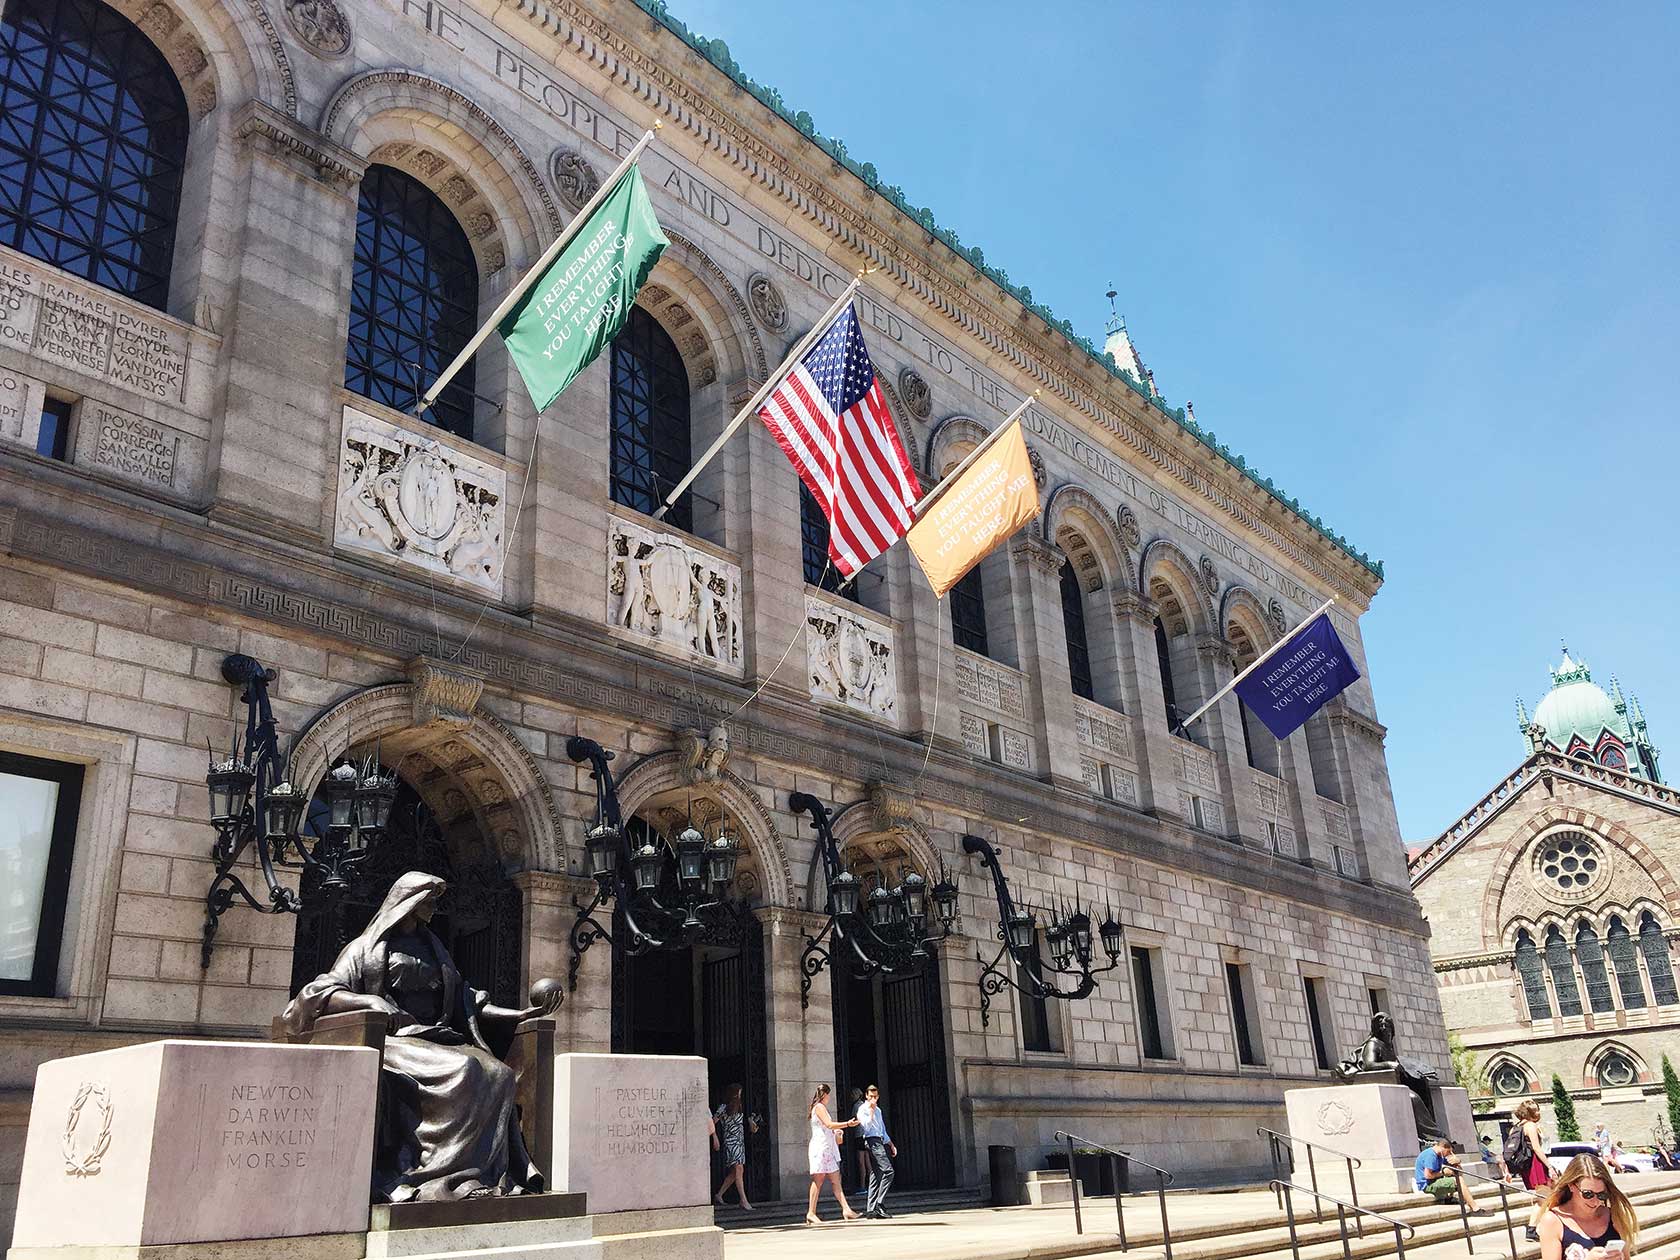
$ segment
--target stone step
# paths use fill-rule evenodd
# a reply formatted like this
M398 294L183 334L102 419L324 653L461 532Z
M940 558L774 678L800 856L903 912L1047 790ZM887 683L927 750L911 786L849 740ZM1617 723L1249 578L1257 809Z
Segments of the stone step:
M789 1200L757 1202L750 1212L730 1202L729 1206L714 1209L714 1222L725 1230L756 1228L802 1222L805 1216L806 1200ZM943 1190L893 1192L886 1205L895 1217L928 1212L944 1212L982 1206L986 1201L983 1191L973 1187ZM826 1220L838 1220L839 1212L831 1193L825 1185L818 1212ZM862 1191L847 1194L854 1210L862 1211Z

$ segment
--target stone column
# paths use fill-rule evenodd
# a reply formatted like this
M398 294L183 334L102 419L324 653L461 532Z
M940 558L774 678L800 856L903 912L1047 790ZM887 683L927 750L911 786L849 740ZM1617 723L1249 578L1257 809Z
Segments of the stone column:
M1127 712L1131 715L1135 757L1139 781L1139 808L1146 811L1178 814L1176 790L1177 769L1166 732L1165 702L1156 655L1153 626L1155 612L1153 602L1132 589L1122 589L1113 596L1115 629L1121 640L1122 693Z
M358 188L366 163L304 125L254 106L236 126L245 151L242 218L230 227L240 268L223 318L221 363L227 367L219 401L219 441L212 440L212 515L231 524L318 549L331 529L341 418L338 394L344 375L345 343Z
M1060 569L1067 560L1059 548L1029 533L1010 544L1011 584L1018 595L1012 602L1019 667L1027 676L1037 747L1039 777L1059 785L1084 792L1067 657L1066 640L1060 605Z
M535 478L525 510L532 519L533 557L533 614L538 620L579 623L598 634L607 619L608 482L610 462L610 347L569 385L541 419L541 433L531 475Z
M610 938L598 940L584 955L576 975L576 989L569 988L568 980L572 961L571 930L578 914L572 900L587 906L595 891L592 880L546 871L522 871L513 877L523 896L524 931L522 972L526 988L540 978L554 978L568 985L564 1003L557 1013L559 1047L562 1051L606 1053L611 1051L612 953ZM604 906L596 914L603 927L610 927L610 910Z
M834 1024L830 980L826 973L815 978L808 994L808 1008L802 1009L800 959L807 935L816 936L826 921L825 916L783 907L771 907L763 913L766 1010L769 1038L769 1085L775 1101L768 1135L773 1147L772 1163L780 1198L802 1198L809 1183L808 1149L809 1127L807 1108L817 1083L835 1084Z
M1329 722L1343 784L1350 831L1357 850L1361 853L1365 872L1372 882L1403 889L1409 888L1410 882L1405 860L1405 852L1384 759L1385 728L1373 718L1356 712L1341 701L1330 707Z
M1198 720L1205 734L1205 745L1212 754L1226 814L1226 834L1233 839L1264 836L1264 828L1260 825L1250 784L1240 714L1235 693L1231 691ZM1195 645L1201 696L1212 696L1235 675L1235 656L1230 644L1217 634L1205 633L1197 636Z

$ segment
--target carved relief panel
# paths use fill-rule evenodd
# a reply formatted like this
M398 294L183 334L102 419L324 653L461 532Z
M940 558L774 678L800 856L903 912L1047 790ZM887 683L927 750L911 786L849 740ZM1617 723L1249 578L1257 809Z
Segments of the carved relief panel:
M469 453L444 444L442 431L418 426L412 430L347 406L343 416L334 543L459 580L499 598L503 581L506 473Z
M897 722L897 683L892 629L858 614L850 605L806 596L806 640L810 695L815 699L836 703L889 723Z
M634 638L668 654L718 667L737 675L743 673L741 618L741 571L737 564L697 547L683 535L657 532L636 522L614 516L610 524L607 561L607 614L609 627L616 634Z

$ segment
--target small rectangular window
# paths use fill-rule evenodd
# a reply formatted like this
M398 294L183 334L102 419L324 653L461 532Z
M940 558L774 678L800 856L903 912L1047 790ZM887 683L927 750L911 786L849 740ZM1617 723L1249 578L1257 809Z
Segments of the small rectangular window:
M989 650L985 595L980 566L976 565L952 586L948 594L954 645L984 656L989 656Z
M36 454L61 461L66 459L72 406L70 402L48 397L43 404L36 444Z
M1387 988L1368 982L1368 996L1371 1013L1392 1013L1389 1004Z
M1332 1066L1330 1045L1328 1007L1324 980L1319 977L1303 977L1303 986L1316 1068L1327 1072Z
M54 995L84 769L80 765L0 752L0 896L0 994L48 996Z
M1130 950L1134 1001L1138 1021L1141 1053L1144 1059L1167 1059L1172 1057L1170 1037L1170 1022L1161 1001L1161 992L1157 984L1157 975L1161 970L1160 950L1134 945Z
M1257 1023L1250 967L1236 963L1226 963L1225 968L1239 1063L1246 1066L1261 1066L1265 1063Z
M1043 978L1036 949L1031 967L1018 969L1021 987L1019 1002L1022 1030L1022 1047L1026 1052L1055 1053L1061 1050L1056 1022L1052 1016L1047 999L1032 995L1032 978Z

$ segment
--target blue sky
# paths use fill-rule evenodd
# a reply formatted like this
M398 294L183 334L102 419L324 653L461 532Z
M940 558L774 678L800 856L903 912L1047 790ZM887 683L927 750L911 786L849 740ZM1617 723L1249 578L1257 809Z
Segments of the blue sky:
M1671 553L1680 489L1675 367L1680 363L1680 84L1671 59L1680 42L1680 6L1177 4L834 3L806 7L760 0L672 0L672 12L701 33L726 40L737 62L946 223L1100 345L1109 282L1161 390L1175 404L1193 400L1199 422L1388 568L1364 627L1403 834L1410 841L1437 835L1522 759L1512 699L1538 700L1563 638L1607 686L1612 671L1639 697L1680 781L1680 678L1673 657L1680 590Z

